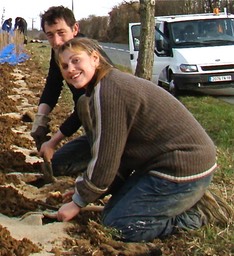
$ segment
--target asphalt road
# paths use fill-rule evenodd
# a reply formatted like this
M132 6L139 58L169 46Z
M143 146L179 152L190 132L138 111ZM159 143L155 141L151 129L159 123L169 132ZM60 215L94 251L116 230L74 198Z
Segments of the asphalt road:
M127 44L123 44L105 43L99 42L99 43L103 48L103 49L112 61L115 64L130 68L130 60L129 49Z
M218 97L217 95L217 98L221 100L231 104L234 105L234 96L228 96L230 97L226 96L220 96Z

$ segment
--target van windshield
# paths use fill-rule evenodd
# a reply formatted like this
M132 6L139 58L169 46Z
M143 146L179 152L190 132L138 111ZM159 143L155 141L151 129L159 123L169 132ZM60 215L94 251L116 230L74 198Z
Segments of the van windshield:
M170 23L170 27L172 39L172 43L176 46L176 45L181 46L187 45L194 46L202 44L206 45L206 44L210 45L217 44L234 44L234 19L226 18L221 19L209 19L199 20L195 21L195 20L179 22Z

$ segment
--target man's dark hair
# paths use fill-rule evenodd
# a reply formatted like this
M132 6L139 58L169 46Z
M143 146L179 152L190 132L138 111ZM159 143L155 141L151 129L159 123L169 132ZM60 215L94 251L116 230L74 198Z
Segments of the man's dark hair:
M63 6L52 6L41 16L41 27L45 33L44 27L45 23L45 22L49 25L51 25L56 24L56 20L58 19L62 19L65 20L66 24L70 27L72 28L76 22L76 20L73 13L70 9Z

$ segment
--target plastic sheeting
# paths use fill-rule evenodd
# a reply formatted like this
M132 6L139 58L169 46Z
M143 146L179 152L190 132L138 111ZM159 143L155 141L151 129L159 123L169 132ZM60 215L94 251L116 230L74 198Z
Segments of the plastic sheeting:
M18 48L16 52L16 48L15 44L9 44L3 48L0 52L0 64L7 63L12 64L10 65L15 65L19 63L23 62L29 58L29 56L25 53L23 52L22 47L18 46L19 50Z

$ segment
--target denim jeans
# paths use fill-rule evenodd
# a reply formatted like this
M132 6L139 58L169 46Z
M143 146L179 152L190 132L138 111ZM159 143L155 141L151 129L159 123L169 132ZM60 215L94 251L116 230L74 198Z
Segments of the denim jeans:
M71 141L62 146L61 148L56 151L52 159L52 164L53 172L54 176L64 176L62 175L71 176L76 176L80 173L87 169L87 165L91 158L90 149L90 144L89 144L87 136L84 136L86 135L78 137L78 138Z
M179 229L195 229L200 228L203 224L202 216L199 212L192 208L200 199L211 182L212 175L196 181L190 182L176 183L148 174L140 175L132 174L123 186L117 186L118 190L114 189L114 193L105 207L103 213L103 224L110 227L114 227L122 233L122 240L135 242L144 241L150 241L158 237L163 237L174 233ZM82 136L69 142L56 151L52 159L52 164L54 176L68 175L69 176L75 176L87 169L87 165L91 158L90 147L87 136Z
M111 197L104 209L103 216L103 224L109 227L115 228L121 232L122 240L131 242L150 241L157 237L161 238L174 233L180 229L196 229L201 227L203 223L201 214L192 207L200 200L211 181L212 175L193 182L176 183L154 176L147 174L141 176L137 175L132 175L129 179L118 192Z

